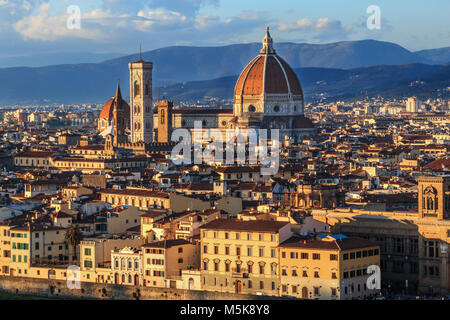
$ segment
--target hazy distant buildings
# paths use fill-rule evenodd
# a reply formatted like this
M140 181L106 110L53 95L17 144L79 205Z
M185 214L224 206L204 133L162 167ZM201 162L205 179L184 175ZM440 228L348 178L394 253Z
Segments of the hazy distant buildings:
M417 113L420 107L420 101L415 97L411 97L410 99L409 97L406 103L406 112L413 113Z

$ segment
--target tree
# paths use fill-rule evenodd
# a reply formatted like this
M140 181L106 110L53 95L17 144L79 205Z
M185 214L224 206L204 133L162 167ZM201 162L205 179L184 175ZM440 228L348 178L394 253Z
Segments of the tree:
M77 224L76 226L71 226L67 231L65 237L65 241L68 245L73 246L74 250L74 259L77 260L77 250L76 250L78 245L82 240L83 236L81 231Z

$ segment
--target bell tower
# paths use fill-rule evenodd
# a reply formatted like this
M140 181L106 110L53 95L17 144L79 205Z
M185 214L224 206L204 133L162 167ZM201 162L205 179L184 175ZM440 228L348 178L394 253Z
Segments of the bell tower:
M141 56L139 61L129 63L130 77L130 109L131 121L130 125L131 131L131 142L135 143L140 142L148 143L153 141L153 113L152 90L152 77L153 63L143 61Z
M450 176L422 176L417 179L418 183L418 216L421 218L425 218L441 220L450 218Z

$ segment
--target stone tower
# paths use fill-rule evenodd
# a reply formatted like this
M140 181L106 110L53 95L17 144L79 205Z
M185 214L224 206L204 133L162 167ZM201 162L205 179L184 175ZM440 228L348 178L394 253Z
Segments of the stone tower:
M442 220L443 219L450 219L450 176L422 176L417 179L418 183L418 216L421 218L426 218Z
M172 126L172 117L173 101L157 101L158 119L158 142L171 142Z
M131 121L130 125L131 131L131 143L142 142L148 143L153 141L153 113L152 90L152 77L153 63L143 61L142 58L138 61L129 63L130 77L130 107Z
M125 133L127 127L126 120L126 109L127 105L123 100L121 94L120 86L118 82L115 96L112 103L113 111L113 145L116 146L123 143L127 143L128 139Z

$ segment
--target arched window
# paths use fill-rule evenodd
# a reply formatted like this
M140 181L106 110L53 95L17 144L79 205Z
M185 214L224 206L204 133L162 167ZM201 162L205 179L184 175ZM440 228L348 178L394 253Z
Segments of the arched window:
M165 123L165 110L163 109L160 114L161 116L160 123L163 124Z
M308 297L308 289L307 287L303 287L302 290L302 298L307 299Z
M138 81L135 81L134 84L134 96L137 97L135 96L139 95L140 87Z
M248 108L249 112L255 112L256 111L256 107L252 105L251 104Z

